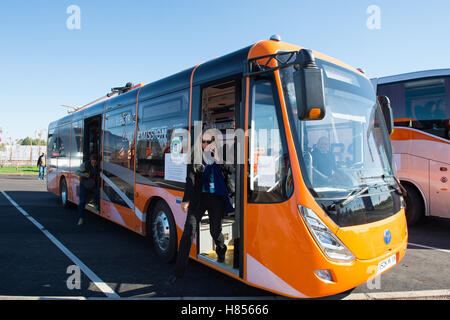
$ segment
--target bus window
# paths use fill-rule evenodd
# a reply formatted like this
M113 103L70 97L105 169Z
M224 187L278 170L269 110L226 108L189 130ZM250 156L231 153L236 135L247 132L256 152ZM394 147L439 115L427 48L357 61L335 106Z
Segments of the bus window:
M449 139L449 133L450 109L448 108L449 98L450 78L434 78L430 79L423 79L410 81L400 84L387 84L378 86L378 94L390 96L393 109L396 126L402 126L411 127L445 139Z
M70 130L71 125L70 123L60 126L59 128L58 141L58 152L59 156L58 169L64 171L68 170L69 165L70 153Z
M177 167L177 163L171 161L172 151L177 154L186 152L188 142L187 128L188 130L189 108L189 90L185 90L174 93L141 102L139 106L139 115L136 170L138 183L152 185L155 183L160 183L164 186L169 186L181 189L185 182L186 176L175 175L170 173L183 168ZM175 147L178 141L182 147L182 151ZM184 163L180 163L179 166L184 166ZM181 132L180 136L177 132Z
M82 157L83 147L82 143L83 143L82 120L75 122L72 123L71 142L71 156L71 163L70 168L71 166L71 171L74 171L81 165L82 161Z
M135 129L134 114L135 106L129 106L118 109L106 114L104 136L103 161L103 176L104 182L103 186L104 196L106 200L120 205L126 208L131 207L134 199L134 178L133 174L134 168L134 137ZM96 131L94 126L91 130Z
M283 126L279 108L276 107L273 95L273 89L271 81L257 81L253 87L253 102L251 108L250 123L249 166L248 201L254 203L268 203L281 202L287 200L290 196L292 192L292 188L287 188L291 191L286 192L285 183L287 176L289 164L289 159L288 152L282 128Z
M59 156L57 145L57 137L58 129L49 129L48 138L48 156L52 158L55 158Z

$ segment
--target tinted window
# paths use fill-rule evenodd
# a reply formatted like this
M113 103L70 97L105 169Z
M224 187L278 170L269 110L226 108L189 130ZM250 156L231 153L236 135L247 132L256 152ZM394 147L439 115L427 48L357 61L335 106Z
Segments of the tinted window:
M82 152L83 142L82 122L81 120L72 123L71 142L71 165L72 171L75 170L81 165L83 156Z
M49 129L48 136L48 155L50 158L54 158L58 157L59 153L58 154L57 139L57 134L58 130L53 129Z
M139 117L137 151L136 178L136 183L152 185L157 184L165 187L170 186L177 188L182 188L185 182L184 169L184 164L177 164L171 161L171 153L175 144L183 146L183 150L176 150L177 154L186 152L187 142L187 136L182 133L187 133L188 128L189 110L189 90L184 90L179 92L140 102L139 107ZM173 173L180 169L181 175L174 175Z
M132 202L134 199L134 145L135 123L135 105L131 105L107 113L105 127L104 136L103 165L104 183L103 187L105 199L126 207L133 207Z
M71 127L70 123L65 125L64 125L59 128L58 137L58 143L59 157L69 157L70 155L70 131Z
M388 96L391 100L391 104L394 112L395 126L402 126L411 127L449 140L450 126L450 110L449 106L450 102L450 78L432 78L430 79L423 79L410 81L403 83L382 85L378 86L378 94Z

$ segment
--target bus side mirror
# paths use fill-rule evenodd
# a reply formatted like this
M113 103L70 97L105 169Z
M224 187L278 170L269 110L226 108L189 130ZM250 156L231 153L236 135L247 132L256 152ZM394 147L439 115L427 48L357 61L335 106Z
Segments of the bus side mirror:
M303 120L319 120L325 118L325 106L324 83L322 70L317 65L313 54L311 50L303 49L297 53L295 68L293 77L296 95L298 119Z
M385 121L389 136L392 132L394 127L393 115L391 106L389 98L386 96L377 96L378 101L381 107L381 108Z

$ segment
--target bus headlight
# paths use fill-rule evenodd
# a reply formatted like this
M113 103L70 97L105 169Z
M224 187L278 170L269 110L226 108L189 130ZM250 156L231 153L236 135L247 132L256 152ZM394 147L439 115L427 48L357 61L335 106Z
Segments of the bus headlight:
M342 262L348 262L354 260L355 258L348 248L341 242L321 220L311 209L298 205L299 211L302 217L314 238L328 258L335 261Z

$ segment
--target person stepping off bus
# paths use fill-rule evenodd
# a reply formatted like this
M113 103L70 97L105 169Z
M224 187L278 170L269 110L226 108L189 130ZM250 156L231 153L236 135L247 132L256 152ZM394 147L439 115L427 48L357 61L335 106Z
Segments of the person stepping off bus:
M78 224L79 226L83 225L83 216L86 203L86 199L89 194L92 194L93 196L94 209L98 210L98 206L99 190L97 180L98 172L97 159L97 155L91 155L89 161L84 162L77 170L77 174L80 176L79 195L78 218Z
M197 227L205 212L208 211L210 227L210 232L216 246L217 260L220 264L224 262L227 249L222 232L222 219L225 213L233 211L231 204L223 171L221 165L217 164L218 158L217 147L214 136L205 131L202 137L201 146L203 153L203 158L201 164L188 165L188 171L183 199L181 205L183 210L187 215L183 233L180 243L175 269L175 273L169 277L168 283L173 285L179 278L183 277L186 268L193 239L197 231Z

